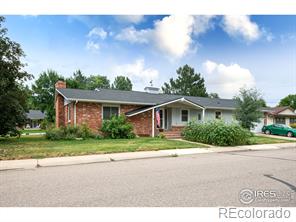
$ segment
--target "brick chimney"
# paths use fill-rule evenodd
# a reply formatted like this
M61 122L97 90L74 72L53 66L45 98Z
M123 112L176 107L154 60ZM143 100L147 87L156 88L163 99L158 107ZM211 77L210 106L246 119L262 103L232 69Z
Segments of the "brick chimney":
M64 101L64 97L58 93L56 91L55 108L55 116L56 114L55 123L57 128L65 125L65 118ZM66 83L64 81L60 81L60 80L56 82L55 87L57 89L66 88Z
M55 88L58 88L56 89L61 88L66 88L66 82L60 80L55 83Z

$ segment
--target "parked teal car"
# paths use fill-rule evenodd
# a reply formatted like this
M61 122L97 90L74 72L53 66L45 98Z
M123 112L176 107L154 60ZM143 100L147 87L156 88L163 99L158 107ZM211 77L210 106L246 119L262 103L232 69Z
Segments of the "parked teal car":
M274 124L270 125L264 126L263 125L262 132L268 135L270 134L281 135L287 136L290 137L296 137L296 129L294 129L288 126L281 124Z

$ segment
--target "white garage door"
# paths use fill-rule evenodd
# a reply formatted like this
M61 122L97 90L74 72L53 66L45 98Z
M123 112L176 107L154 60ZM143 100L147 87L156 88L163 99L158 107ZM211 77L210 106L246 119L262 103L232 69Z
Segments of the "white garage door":
M262 128L264 125L264 118L261 118L259 123L255 123L255 126L252 130L251 128L251 132L256 133L257 133L261 132Z

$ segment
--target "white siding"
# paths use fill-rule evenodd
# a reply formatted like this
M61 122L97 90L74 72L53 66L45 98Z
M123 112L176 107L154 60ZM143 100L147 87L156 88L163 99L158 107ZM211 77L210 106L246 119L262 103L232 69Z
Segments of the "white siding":
M217 111L221 111L222 113L222 120L225 120L223 121L231 123L229 122L235 121L234 116L234 112L230 110L206 110L205 113L205 121L214 120L215 118L215 112ZM181 112L182 108L172 108L172 126L184 126L188 123L182 122L181 121ZM203 110L183 108L189 110L189 121L198 121L198 115L199 113L202 117L202 111Z
M222 120L226 121L224 122L229 122L229 123L233 121L235 121L234 115L234 111L230 110L207 110L206 108L205 113L205 121L214 120L215 120L215 113L216 111L220 111L222 113L221 117L222 115Z

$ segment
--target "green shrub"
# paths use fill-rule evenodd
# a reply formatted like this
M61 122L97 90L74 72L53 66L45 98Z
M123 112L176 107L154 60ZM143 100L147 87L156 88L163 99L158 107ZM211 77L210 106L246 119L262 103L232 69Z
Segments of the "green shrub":
M50 140L57 140L64 139L64 134L63 130L62 130L58 128L53 128L46 131L46 138Z
M219 120L214 120L216 121L211 121L203 123L199 123L191 122L182 132L183 137L188 140L198 142L215 145L222 146L230 146L248 144L248 140L252 133L247 130L242 128L241 126L236 123L232 123L228 124L223 121Z
M296 129L296 123L293 123L289 125L291 126L291 127Z
M63 139L68 140L73 140L77 138L87 139L88 138L96 138L96 137L86 125L82 125L82 126L73 127L75 126L69 126L58 128L51 128L46 131L46 138L50 140L59 140Z
M42 120L40 124L40 128L44 130L51 128L55 127L54 126L54 123L47 121L49 120L43 119L45 120Z
M121 115L119 116L112 116L110 120L104 120L102 125L101 132L103 133L105 137L114 139L127 138L134 138L135 136L135 134L133 132L133 127L131 123L128 123L125 117L126 116Z
M161 139L165 139L166 137L163 133L159 133L157 137Z

